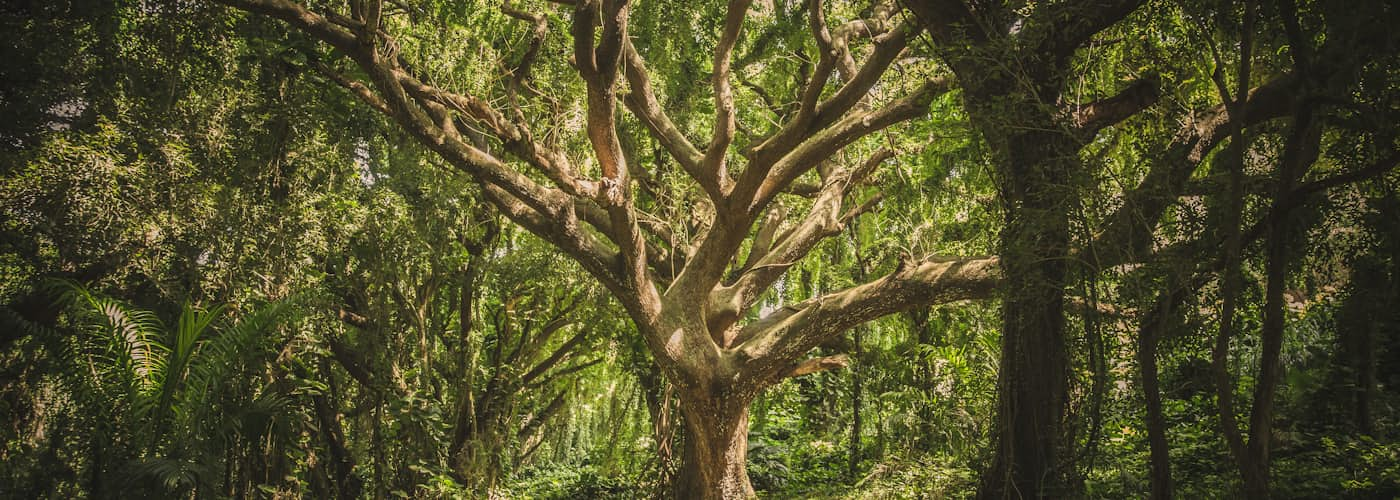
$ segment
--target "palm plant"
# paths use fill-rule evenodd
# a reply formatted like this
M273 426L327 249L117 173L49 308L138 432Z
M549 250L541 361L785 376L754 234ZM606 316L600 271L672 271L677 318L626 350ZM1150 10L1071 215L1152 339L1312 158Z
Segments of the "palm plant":
M111 488L132 491L153 480L165 493L192 492L213 486L224 465L230 434L250 431L237 421L253 412L264 416L268 406L279 407L283 399L265 390L236 386L235 370L254 367L267 351L262 334L277 324L288 310L288 302L273 302L235 321L224 305L206 309L187 303L182 306L174 328L168 328L156 314L93 291L75 283L62 283L70 325L76 333L55 343L62 378L81 414L93 419L86 424L90 432L89 488L96 496ZM112 485L105 476L115 472L126 480Z

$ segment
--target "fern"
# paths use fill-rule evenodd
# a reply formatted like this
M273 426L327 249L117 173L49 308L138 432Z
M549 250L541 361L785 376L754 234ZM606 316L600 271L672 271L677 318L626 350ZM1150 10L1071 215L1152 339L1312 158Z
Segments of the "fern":
M220 321L229 316L224 305L206 310L186 303L173 329L167 329L155 313L91 291L77 283L65 281L52 284L58 289L72 335L28 325L57 361L60 381L71 394L82 415L90 417L89 426L116 449L101 454L112 459L91 466L125 471L135 488L144 482L161 485L166 493L184 491L217 481L224 448L234 441L223 436L244 430L260 433L267 429L249 429L248 420L276 421L278 416L288 414L289 401L278 393L243 389L229 382L238 379L238 369L265 356L264 334L281 322L291 308L287 301L270 303L236 321ZM16 323L24 321L11 312L1 319ZM108 467L125 461L126 467Z

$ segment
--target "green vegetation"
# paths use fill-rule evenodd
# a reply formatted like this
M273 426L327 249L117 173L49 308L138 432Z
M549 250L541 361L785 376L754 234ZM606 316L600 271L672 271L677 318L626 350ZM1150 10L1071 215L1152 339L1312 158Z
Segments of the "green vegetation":
M1400 33L1400 8L1384 0L751 1L599 0L61 0L0 3L0 417L0 498L1390 498L1400 496Z

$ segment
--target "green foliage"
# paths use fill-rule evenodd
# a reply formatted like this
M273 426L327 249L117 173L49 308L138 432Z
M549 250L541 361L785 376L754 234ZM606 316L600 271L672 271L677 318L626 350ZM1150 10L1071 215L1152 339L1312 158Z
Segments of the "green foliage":
M66 1L0 4L0 217L0 422L0 497L635 498L656 495L685 438L655 435L661 402L673 431L682 427L672 394L627 315L592 278L549 244L506 222L472 180L338 86L323 70L364 77L343 55L276 21L200 1ZM1265 8L1256 31L1252 82L1237 82L1240 1L1148 2L1074 53L1054 112L1065 117L1142 79L1160 83L1156 105L1083 141L1073 192L1069 286L1067 431L1086 498L1137 498L1149 495L1149 448L1137 350L1144 312L1168 285L1204 276L1168 320L1158 357L1176 496L1216 498L1239 493L1238 473L1222 440L1209 361L1219 317L1219 243L1223 238L1225 145L1203 151L1203 165L1173 182L1180 188L1129 265L1088 272L1096 240L1158 167L1183 161L1178 142L1222 112L1215 76L1235 90L1295 71L1279 11ZM811 355L850 354L850 367L785 381L759 397L751 411L747 470L757 490L771 498L964 498L972 495L994 451L1003 301L988 300L922 308L877 320L820 345ZM1301 197L1290 215L1288 301L1271 473L1278 498L1383 498L1400 496L1400 315L1400 205L1394 171ZM1011 209L994 156L1004 147L982 130L1010 124L1016 108L975 125L961 81L917 119L850 145L829 159L851 165L881 147L897 152L849 201L882 201L794 264L744 320L873 279L927 256L997 254ZM574 66L570 8L540 0L511 1L550 25L527 84L552 99L524 98L507 90L533 29L487 1L385 1L395 53L434 85L521 107L511 120L530 124L535 138L566 153L584 178L598 175L587 133L585 86ZM1302 2L1301 27L1312 42L1356 49L1322 60L1343 69L1302 87L1323 114L1319 157L1301 183L1347 175L1392 155L1400 132L1400 50L1392 33L1395 6L1371 2ZM776 129L820 55L808 29L811 1L754 2L733 55L738 122L730 165ZM660 102L686 137L702 147L714 126L709 78L725 4L661 0L633 4L628 35L648 64ZM619 107L619 130L632 168L647 175L635 193L646 218L669 229L682 252L708 228L699 191L639 121ZM1237 334L1228 350L1229 391L1248 403L1257 384L1266 254L1252 243L1245 248ZM1264 227L1290 124L1276 119L1250 128L1244 222ZM881 104L948 70L946 48L919 32L886 78L870 90L870 104ZM869 2L819 2L833 28L869 15ZM535 345L536 356L513 357L561 310L572 323ZM781 195L778 202L796 219L813 209L810 197ZM563 359L532 383L519 379L558 349ZM349 2L313 0L316 12L349 12ZM818 90L828 97L851 77L838 72ZM542 173L506 156L526 176L545 183ZM849 47L863 57L872 42L857 35ZM1030 2L1020 15L1067 2ZM797 181L818 186L824 179L811 172Z
M532 469L522 474L519 480L502 494L514 498L534 498L544 500L623 499L645 497L645 491L636 488L635 484L616 476L601 475L596 466L588 465L561 465L552 467Z
M251 437L263 432L244 423L262 414L284 419L287 412L271 388L255 388L252 394L246 384L231 384L270 360L265 356L271 344L266 334L284 321L289 307L286 303L273 303L233 320L222 306L206 310L186 304L182 307L175 328L167 328L153 311L138 308L71 282L58 282L68 306L67 329L44 332L62 387L72 398L74 417L88 425L93 445L104 448L88 465L95 473L93 488L104 482L131 491L143 490L145 480L155 487L149 493L173 494L211 487L219 481L221 450L235 436ZM122 473L111 478L100 477L110 473Z

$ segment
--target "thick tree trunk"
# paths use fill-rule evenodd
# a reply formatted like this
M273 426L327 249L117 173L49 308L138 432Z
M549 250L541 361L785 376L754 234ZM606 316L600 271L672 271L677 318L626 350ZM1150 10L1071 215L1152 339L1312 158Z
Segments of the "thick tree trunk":
M1000 167L1007 206L1007 225L1001 236L1001 262L1004 270L1002 346L998 393L998 415L995 456L979 492L979 498L1054 498L1073 496L1072 486L1064 479L1071 468L1062 458L1063 424L1069 369L1065 338L1064 289L1067 282L1069 247L1069 212L1073 205L1071 172L1077 160L1076 150L1063 136L1030 133L1000 138L1006 148ZM1022 123L1038 123L1034 117L1026 117Z
M707 397L703 395L682 393L681 404L685 431L682 462L675 481L675 497L680 499L715 500L749 499L756 496L746 471L746 459L748 443L748 400L739 398Z
M1003 341L998 393L999 412L996 434L996 455L979 494L979 498L1052 498L1064 496L1060 455L1068 364L1064 340L1063 293L1043 291L1045 285L1062 276L1062 271L1042 268L1057 266L1012 264L1006 267L1008 277L1020 275L1022 284L1013 287L1007 295L1003 313Z

